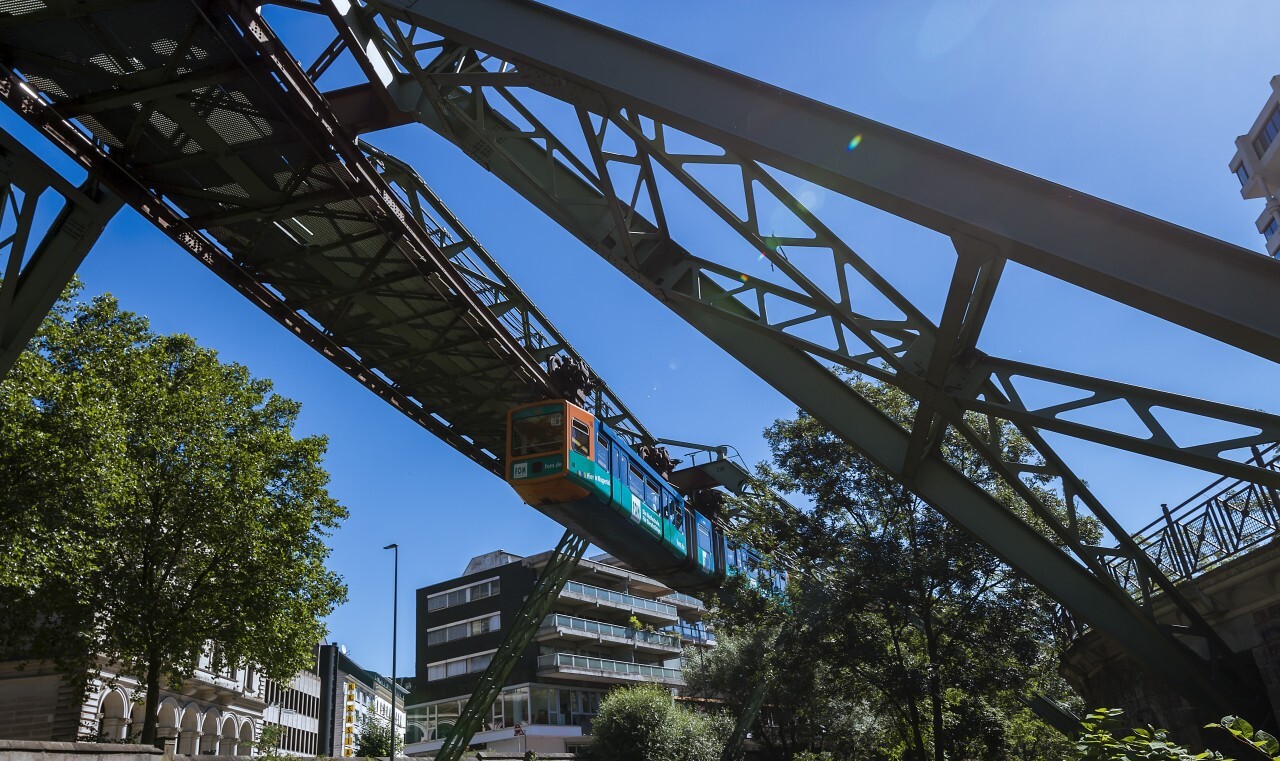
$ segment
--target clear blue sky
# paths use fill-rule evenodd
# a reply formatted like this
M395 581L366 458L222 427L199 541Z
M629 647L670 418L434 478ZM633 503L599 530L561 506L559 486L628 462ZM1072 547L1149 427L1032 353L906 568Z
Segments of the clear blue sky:
M1272 6L1261 2L1028 3L1009 0L856 3L836 2L777 3L655 0L647 3L557 2L556 6L857 113L1257 251L1263 243L1253 226L1261 202L1241 200L1227 165L1235 138L1255 120L1276 69L1267 23ZM399 675L413 674L414 588L458 574L471 556L499 548L522 554L549 549L562 529L521 503L505 485L399 415L279 328L131 211L114 220L80 272L90 292L110 291L162 331L183 331L275 382L279 392L304 403L300 432L328 435L332 491L352 512L334 539L331 566L346 578L352 599L330 618L331 636L365 667L390 672L391 553L379 549L393 540L401 545ZM767 456L759 431L793 407L452 147L421 128L404 128L367 139L411 161L647 425L660 436L735 445L751 463ZM1012 264L1003 281L981 347L994 354L1275 412L1270 392L1280 380L1279 368ZM1203 474L1068 442L1061 451L1125 524L1135 529L1153 518L1160 502L1177 503L1211 479ZM859 229L854 243L933 314L949 276L933 240L880 220ZM607 312L629 316L615 323L579 316ZM565 273L571 273L575 298L564 298ZM840 203L815 194L832 214Z

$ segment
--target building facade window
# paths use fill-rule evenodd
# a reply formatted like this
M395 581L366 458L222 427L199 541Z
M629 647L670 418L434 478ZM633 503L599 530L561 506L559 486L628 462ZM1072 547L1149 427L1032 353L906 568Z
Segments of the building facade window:
M435 594L428 597L427 604L427 611L435 611L498 595L500 591L500 580L495 578L464 587Z
M476 636L498 630L500 626L500 616L497 612L473 619L428 630L427 635L428 645L436 645L469 637Z
M1234 172L1238 178L1242 186L1246 184L1250 177L1248 169L1242 162L1241 164L1233 169Z
M1269 240L1273 237L1280 228L1280 224L1275 217L1272 217L1261 233Z
M428 671L427 675L428 681L433 681L483 671L491 662L494 651L485 652L439 662L428 665Z
M1266 121L1262 126L1258 136L1254 139L1253 143L1257 156L1261 159L1277 136L1280 135L1280 107L1273 107Z

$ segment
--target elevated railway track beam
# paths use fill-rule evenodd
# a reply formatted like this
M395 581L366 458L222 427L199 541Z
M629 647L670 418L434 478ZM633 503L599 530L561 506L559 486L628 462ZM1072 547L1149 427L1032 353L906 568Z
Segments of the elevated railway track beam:
M1270 359L1280 359L1280 333L1265 306L1280 284L1280 267L1248 252L798 96L556 11L518 0L327 2L351 51L358 51L379 98L443 135L798 405L812 413L1099 630L1118 640L1129 654L1207 712L1221 710L1258 689L1251 675L1234 672L1226 645L1039 433L1050 431L1273 486L1278 474L1231 454L1277 441L1280 421L1276 416L988 356L975 348L1005 262L1014 261ZM936 326L785 187L773 168L948 236L956 248L956 267L941 318ZM664 219L667 200L660 174L700 201L769 261L777 277L746 277L737 265L698 256L675 241ZM948 427L963 436L1031 509L1027 521L948 463L938 445ZM898 426L823 365L833 365L900 387L920 404L911 431ZM1173 440L1155 410L1164 408L1257 431L1187 447ZM1148 429L1139 435L1071 420L1070 413L1117 402L1129 407ZM766 229L757 202L761 196L790 211L808 234L779 238ZM983 418L1009 421L1031 441L1035 456L1014 458ZM1067 405L1037 406L1024 402L1021 383L1048 383L1075 397ZM1084 514L1095 518L1122 543L1114 550L1089 545L1078 524ZM1137 601L1115 580L1108 558L1131 557L1140 580ZM709 166L735 169L740 182L727 192L700 182L694 170ZM1155 622L1148 601L1157 592L1176 602L1179 621ZM1059 516L1038 489L1051 482L1068 508ZM566 112L553 126L537 115L549 98ZM668 148L688 136L708 147L698 150ZM838 151L855 134L868 151ZM868 288L878 296L855 308L855 294ZM391 112L382 123L400 123L404 116ZM1162 624L1180 624L1179 638Z
M400 162L354 141L309 78L252 8L244 4L159 0L148 2L83 3L54 0L41 6L21 6L0 17L1 99L107 187L243 295L370 390L486 469L500 475L507 407L553 394L541 362L554 353L581 359L427 187ZM598 412L639 445L653 438L603 383L593 397ZM44 311L36 308L23 316L38 321Z

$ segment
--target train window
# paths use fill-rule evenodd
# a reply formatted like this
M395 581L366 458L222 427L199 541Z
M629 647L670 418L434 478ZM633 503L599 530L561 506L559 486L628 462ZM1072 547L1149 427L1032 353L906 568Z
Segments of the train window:
M629 465L629 484L632 494L643 499L644 489L644 481L643 476L638 468L634 465Z
M603 469L606 473L610 472L611 445L608 439L601 435L597 435L595 459L598 466Z
M571 444L573 451L585 456L590 454L590 431L588 427L584 422L575 419L571 421Z
M656 513L661 514L661 508L659 500L659 492L656 484L651 480L646 480L645 485L645 491L644 502Z
M511 454L515 457L553 452L563 449L564 444L564 414L562 408L554 411L513 419L511 425Z

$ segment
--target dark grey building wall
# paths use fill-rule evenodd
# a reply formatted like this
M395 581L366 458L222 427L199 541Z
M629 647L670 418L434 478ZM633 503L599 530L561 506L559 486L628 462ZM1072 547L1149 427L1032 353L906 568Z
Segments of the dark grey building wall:
M416 618L415 659L417 671L409 704L432 701L448 697L470 694L478 681L480 672L428 682L428 664L498 648L537 578L537 571L518 561L480 572L445 581L418 589L416 595ZM500 613L500 629L488 633L432 646L427 645L427 631L436 627L475 618L493 612ZM500 581L500 595L430 612L427 608L427 599L434 594L480 582L495 577ZM517 684L532 680L536 672L537 647L534 643L520 659L507 683Z

